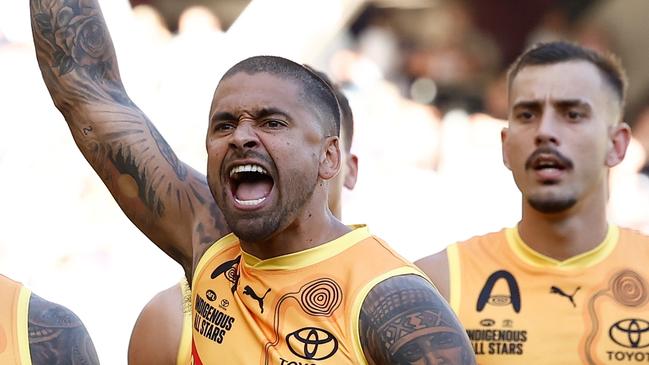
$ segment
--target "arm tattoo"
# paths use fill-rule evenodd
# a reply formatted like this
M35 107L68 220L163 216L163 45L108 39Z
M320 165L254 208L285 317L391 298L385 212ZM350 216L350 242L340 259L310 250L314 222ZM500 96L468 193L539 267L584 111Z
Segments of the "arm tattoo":
M32 294L30 300L29 308L28 329L31 357L33 365L47 365L70 364L75 365L100 364L92 341L83 324L75 314L65 307L52 303Z
M78 147L109 189L128 217L154 242L181 264L193 251L194 243L198 246L204 241L214 241L228 232L220 211L213 212L216 206L207 186L206 177L190 168L182 162L148 118L130 99L121 82L114 48L97 0L30 0L32 30L38 63L45 82L56 106L66 119ZM198 240L192 237L198 230L201 236Z
M473 352L463 329L444 301L428 282L415 275L404 275L385 280L372 289L363 303L360 316L360 328L361 344L370 364L420 364L435 365L439 364L460 365L475 364Z

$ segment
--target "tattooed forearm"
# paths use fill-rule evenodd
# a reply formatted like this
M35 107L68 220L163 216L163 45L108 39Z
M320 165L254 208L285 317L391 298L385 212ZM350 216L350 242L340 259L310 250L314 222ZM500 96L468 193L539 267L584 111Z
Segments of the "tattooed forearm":
M65 307L52 303L32 294L29 306L28 328L31 358L34 365L81 364L100 364L92 341L83 324L76 315Z
M223 228L220 211L212 215L214 201L205 182L206 178L180 161L170 146L147 117L130 99L121 82L114 48L97 0L30 0L32 29L38 63L52 99L67 121L77 146L101 178L126 214L149 238L190 271L194 254L193 246L199 246L204 239L217 239L228 232ZM195 238L197 223L202 223L200 241Z
M418 364L435 365L439 364L460 365L475 364L474 356L466 334L444 301L424 279L415 275L408 275L390 278L379 284L370 291L362 306L360 318L360 326L361 344L370 364Z

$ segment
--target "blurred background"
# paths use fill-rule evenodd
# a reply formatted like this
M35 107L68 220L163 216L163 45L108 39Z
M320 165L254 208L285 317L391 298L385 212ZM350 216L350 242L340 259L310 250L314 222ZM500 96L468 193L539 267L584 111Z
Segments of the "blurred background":
M352 151L359 156L359 178L355 190L343 192L343 220L348 223L365 223L411 261L438 251L453 241L515 225L520 214L520 197L508 170L501 163L500 134L507 115L505 73L508 65L528 46L539 41L570 39L596 49L613 51L621 57L630 81L626 117L635 134L625 162L611 172L610 216L613 221L649 233L649 170L646 157L649 150L649 19L649 0L463 0L105 0L100 2L117 50L122 77L132 99L148 114L182 160L204 173L206 164L204 137L212 92L222 73L240 59L257 54L281 55L327 72L349 97L356 118ZM1 1L0 10L0 272L20 281L47 299L64 304L76 312L88 326L103 364L125 364L128 340L134 322L143 306L155 293L174 284L182 276L181 268L154 246L128 221L76 148L65 123L50 100L36 64L32 42L27 1Z

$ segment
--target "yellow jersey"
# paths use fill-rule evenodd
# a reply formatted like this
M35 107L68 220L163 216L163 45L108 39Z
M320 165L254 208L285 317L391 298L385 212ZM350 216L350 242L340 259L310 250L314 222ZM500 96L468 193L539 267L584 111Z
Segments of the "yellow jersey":
M390 277L403 274L421 274L419 270L398 255L381 240L371 235L366 226L358 226L350 232L332 241L311 249L265 260L261 260L242 251L237 238L233 235L228 235L217 242L204 254L196 268L192 286L193 336L192 350L193 364L259 364L263 365L314 364L366 364L360 344L358 322L362 302L373 286Z
M31 358L29 346L28 327L28 318L29 300L31 293L29 290L20 284L0 274L0 364L7 365L31 365Z
M564 261L558 261L538 253L525 244L514 227L449 246L447 250L450 273L450 304L467 331L480 365L538 364L568 365L583 364L636 364L649 362L649 238L636 232L611 225L603 242L590 251Z

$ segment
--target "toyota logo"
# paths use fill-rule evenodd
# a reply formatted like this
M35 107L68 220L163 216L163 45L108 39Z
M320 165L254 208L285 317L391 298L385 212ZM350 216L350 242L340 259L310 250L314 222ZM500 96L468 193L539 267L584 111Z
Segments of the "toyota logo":
M324 360L334 355L338 348L338 340L329 332L323 329L314 327L305 327L289 334L286 337L289 350L295 355L306 360Z
M609 330L609 336L613 342L623 347L630 348L644 348L649 346L649 334L646 333L649 331L649 322L642 319L625 319L617 322L612 325Z

